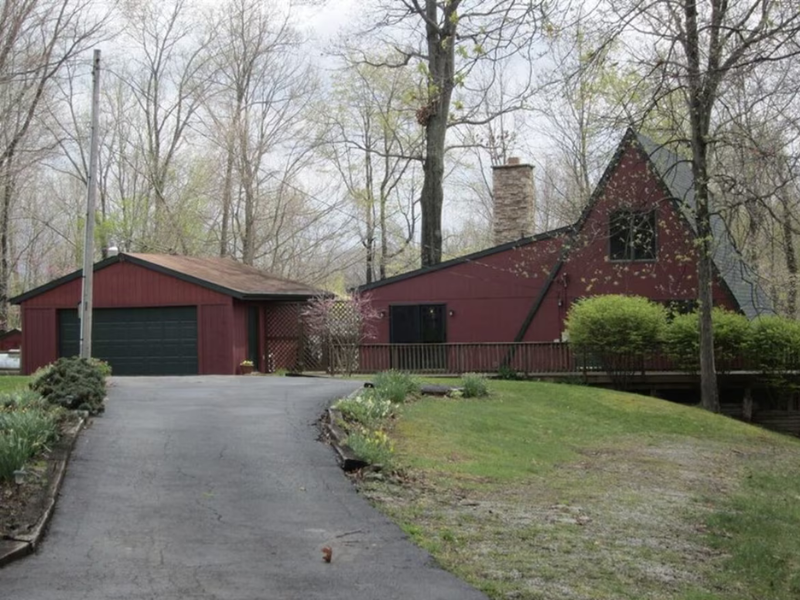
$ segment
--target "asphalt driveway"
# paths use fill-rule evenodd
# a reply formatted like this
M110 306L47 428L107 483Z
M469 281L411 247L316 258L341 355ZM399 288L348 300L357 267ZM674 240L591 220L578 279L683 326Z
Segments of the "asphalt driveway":
M17 600L230 599L323 599L328 600L445 599L472 600L486 597L435 566L427 555L407 541L401 531L361 499L339 470L329 447L318 442L315 421L331 398L354 390L356 383L316 379L243 377L193 377L189 378L122 378L114 380L105 416L98 419L79 439L47 539L38 553L0 570L0 597ZM322 562L321 547L331 545L334 553L331 564Z

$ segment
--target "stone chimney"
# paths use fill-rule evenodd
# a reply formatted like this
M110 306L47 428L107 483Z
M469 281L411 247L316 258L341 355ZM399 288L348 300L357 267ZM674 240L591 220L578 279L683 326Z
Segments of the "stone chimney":
M494 225L493 231L495 245L511 242L527 236L533 235L534 213L534 195L533 166L529 164L522 164L518 157L510 157L506 165L493 166L494 213L493 217Z

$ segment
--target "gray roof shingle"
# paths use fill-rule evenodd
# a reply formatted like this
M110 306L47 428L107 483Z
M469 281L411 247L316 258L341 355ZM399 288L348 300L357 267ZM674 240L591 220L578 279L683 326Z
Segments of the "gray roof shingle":
M711 225L714 238L713 247L713 262L719 274L735 298L744 314L749 318L754 318L760 315L774 314L772 303L759 283L757 275L744 259L736 248L729 230L723 218L718 213L711 213ZM640 147L648 155L652 165L667 187L692 228L696 232L694 214L696 207L692 166L690 160L682 158L667 148L642 135L637 133L636 139Z

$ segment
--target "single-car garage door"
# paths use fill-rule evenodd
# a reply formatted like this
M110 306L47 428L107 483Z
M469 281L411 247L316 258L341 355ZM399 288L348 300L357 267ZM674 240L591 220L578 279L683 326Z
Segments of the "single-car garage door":
M115 375L189 375L198 373L197 328L197 309L193 307L131 308L117 309L94 309L93 317L92 355L109 362ZM77 310L59 310L59 356L73 356L79 353L79 322Z

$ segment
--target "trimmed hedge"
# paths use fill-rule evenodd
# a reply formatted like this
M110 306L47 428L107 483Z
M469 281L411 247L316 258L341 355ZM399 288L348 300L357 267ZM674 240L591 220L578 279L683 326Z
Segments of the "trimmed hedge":
M800 355L800 322L795 320L777 316L764 316L753 320L750 324L749 336L744 346L752 366L764 372L780 372L797 368Z
M745 316L719 308L713 308L712 314L715 360L723 370L736 359L745 355L746 344L750 336L750 323ZM699 332L699 313L693 313L678 315L667 325L664 338L664 349L680 368L699 370L700 339Z
M103 410L103 402L106 396L105 368L95 360L76 357L67 357L59 359L54 363L38 371L30 385L31 389L39 393L50 403L72 410L79 409L95 414Z
M650 352L662 341L666 329L667 315L665 308L640 296L604 295L584 299L575 304L569 312L566 324L570 344L577 348L601 355L637 355Z

